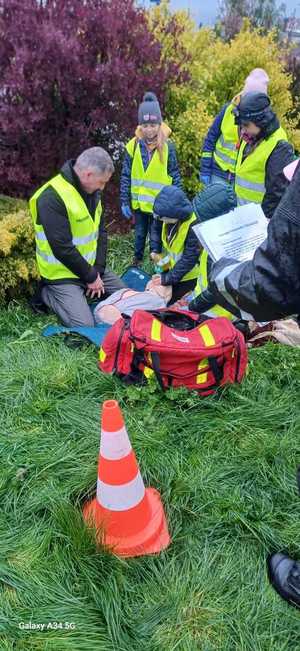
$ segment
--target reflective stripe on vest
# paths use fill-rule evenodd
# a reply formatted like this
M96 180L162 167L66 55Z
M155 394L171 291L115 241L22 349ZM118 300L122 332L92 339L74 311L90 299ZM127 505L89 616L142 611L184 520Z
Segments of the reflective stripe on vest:
M59 174L41 187L33 196L30 200L29 204L35 230L36 248L36 256L38 269L41 276L49 280L58 280L68 278L78 278L75 274L56 258L47 239L46 234L42 225L37 223L37 201L39 197L46 188L51 187L55 190L65 205L68 216L70 228L72 235L72 242L80 254L89 264L93 265L96 259L96 255L102 209L101 202L97 206L95 214L95 219L92 218L83 199L73 185L66 180L63 176Z
M134 137L129 142L126 147L127 151L132 158L131 177L131 205L134 210L138 209L149 214L153 212L153 205L156 197L164 186L172 184L172 178L168 174L167 170L168 164L168 146L166 142L163 148L162 163L156 149L153 154L146 170L144 168L139 144Z
M232 112L234 105L230 103L225 111L221 125L221 134L216 143L215 150L213 155L216 162L223 171L234 173L238 152L236 145L238 141L238 128L234 120L234 116Z
M200 257L200 270L196 286L194 290L194 297L198 296L201 293L207 288L208 284L208 276L207 272L208 260L208 255L207 251L203 250ZM232 320L236 317L227 310L219 305L215 305L208 310L204 314L211 317L225 317L230 320Z
M238 205L243 205L252 202L261 204L263 200L266 191L265 184L266 164L272 152L279 141L288 140L285 132L280 126L271 136L264 140L243 160L243 156L246 145L244 140L240 147L236 166L235 189Z
M169 242L167 238L167 231L168 225L163 222L162 233L162 240L163 246L167 254L169 255L170 268L171 270L181 258L183 254L186 238L188 234L190 226L197 218L194 212L188 220L181 222L173 237ZM191 280L197 278L199 274L199 262L194 267L181 278L181 281Z

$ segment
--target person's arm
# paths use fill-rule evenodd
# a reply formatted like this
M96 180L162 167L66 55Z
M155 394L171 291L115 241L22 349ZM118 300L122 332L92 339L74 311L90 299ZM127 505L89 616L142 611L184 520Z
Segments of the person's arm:
M244 311L252 315L255 320L266 321L300 313L300 270L299 261L300 239L300 167L299 164L292 181L268 225L268 237L256 251L253 260L241 263L223 258L213 265L209 280L209 290L216 303L228 308L228 303L237 306Z
M99 230L98 240L97 245L96 258L94 267L97 270L101 277L104 273L106 265L107 252L108 238L106 229L105 224L104 214L102 214Z
M214 120L211 126L208 131L204 141L200 161L200 176L206 177L210 177L212 172L212 161L213 153L215 149L216 143L221 134L221 126L224 115L227 108L229 104L225 104Z
M192 270L199 260L201 247L192 227L196 224L192 224L189 229L185 242L183 253L180 259L170 271L161 274L161 285L176 285L183 277L187 273Z
M49 187L40 195L37 201L38 221L43 227L48 241L55 257L66 267L86 284L95 282L97 275L97 270L85 260L73 243L70 225L65 205L53 188Z
M292 145L286 141L279 141L270 156L267 162L266 167L265 184L266 190L262 204L262 208L267 218L270 219L273 215L288 185L288 182L283 173L283 168L294 160L294 151Z
M161 253L162 251L162 224L161 220L153 219L150 231L150 252L153 253Z
M172 184L182 189L182 184L177 157L175 145L170 141L168 141L168 147L169 151L168 160L168 169L167 167L168 174L172 179Z
M131 180L132 158L126 150L125 153L122 166L120 182L120 197L121 205L126 205L130 207L131 205Z

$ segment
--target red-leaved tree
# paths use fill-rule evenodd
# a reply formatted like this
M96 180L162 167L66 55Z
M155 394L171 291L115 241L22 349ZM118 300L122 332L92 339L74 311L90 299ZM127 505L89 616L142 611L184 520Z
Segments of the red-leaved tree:
M100 145L108 149L117 162L124 142L134 131L137 119L137 108L145 91L152 90L157 94L163 107L165 93L169 83L180 82L180 69L173 63L161 62L161 48L149 30L144 12L136 7L133 0L0 0L0 192L17 196L28 196L36 187L55 173L66 159L77 156L85 147Z

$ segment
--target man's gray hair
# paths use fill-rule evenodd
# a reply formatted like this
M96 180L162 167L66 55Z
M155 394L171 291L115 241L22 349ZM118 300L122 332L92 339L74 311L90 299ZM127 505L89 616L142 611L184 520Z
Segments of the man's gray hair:
M93 147L83 151L76 160L75 165L81 170L91 168L97 172L101 174L106 173L114 173L114 165L111 156L101 147Z

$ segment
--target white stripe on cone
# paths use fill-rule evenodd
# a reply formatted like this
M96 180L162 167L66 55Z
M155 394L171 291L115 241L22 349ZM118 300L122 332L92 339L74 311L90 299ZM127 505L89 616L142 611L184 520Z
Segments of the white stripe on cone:
M113 485L107 484L98 479L97 484L97 500L103 507L113 511L125 511L138 505L145 495L145 487L140 473L139 471L134 479L127 483L119 485Z
M115 432L107 432L103 430L101 432L100 455L104 458L110 460L116 460L121 459L125 457L131 452L132 448L125 426L119 430Z

